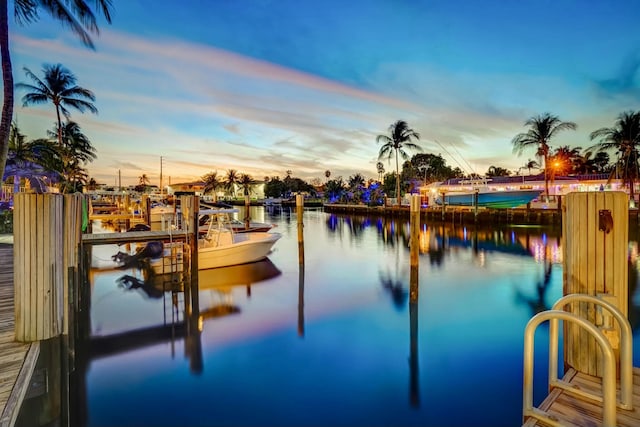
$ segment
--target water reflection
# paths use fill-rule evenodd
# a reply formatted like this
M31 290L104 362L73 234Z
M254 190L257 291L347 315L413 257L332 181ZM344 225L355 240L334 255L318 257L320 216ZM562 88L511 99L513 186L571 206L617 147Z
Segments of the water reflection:
M523 328L532 314L551 304L561 293L561 258L559 231L519 227L493 229L422 223L419 235L419 270L409 265L409 222L401 219L353 217L324 214L305 215L304 234L297 237L296 221L287 207L269 212L284 236L269 260L243 268L206 270L198 274L198 292L186 288L165 292L162 285L138 268L107 270L117 264L110 258L118 250L134 255L136 247L108 248L112 252L94 251L97 258L93 286L92 329L84 349L76 346L75 405L72 415L83 425L329 425L339 418L344 425L474 425L478 426L517 425L521 418L521 387L516 383L522 369L521 345ZM635 328L640 320L637 284L638 245L631 239L629 260L630 316ZM180 395L180 412L157 404L173 400ZM108 337L112 340L111 353L95 354ZM467 411L451 411L452 401L464 405ZM481 392L467 396L459 391L481 387ZM116 341L117 335L129 336L129 343ZM544 378L540 381L541 395L547 392ZM494 395L503 396L497 409ZM544 363L546 353L535 363Z
M431 224L421 223L419 239L419 253L428 255L431 265L442 266L448 252L453 252L463 249L471 249L476 259L478 265L482 266L486 260L485 253L496 252L527 257L532 256L540 263L547 258L555 264L562 262L559 239L559 230L552 229L541 233L539 229L524 227L506 227L502 229L474 226L458 226L442 223ZM326 222L327 232L340 238L347 238L357 241L361 239L367 229L376 227L378 239L385 245L392 247L399 246L409 250L410 233L408 220L389 217L381 217L377 218L328 214Z
M531 317L543 311L549 310L551 308L551 304L547 301L547 292L551 283L551 278L553 265L551 261L550 251L548 245L544 245L543 268L543 273L542 278L536 281L535 286L535 296L531 297L519 289L516 289L516 302L523 303L529 307L531 311Z

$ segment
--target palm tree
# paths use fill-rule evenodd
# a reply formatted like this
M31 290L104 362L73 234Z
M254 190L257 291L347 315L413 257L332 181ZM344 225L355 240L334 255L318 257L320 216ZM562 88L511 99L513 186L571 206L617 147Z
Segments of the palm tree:
M237 182L243 189L243 195L248 196L256 182L250 175L243 173L239 175Z
M377 162L376 167L378 175L378 180L381 181L385 171L384 165L381 161Z
M221 180L218 176L216 171L205 174L202 178L204 182L204 188L203 190L205 194L213 191L214 201L215 203L217 200L217 190L223 186L223 182Z
M622 168L623 179L629 187L631 200L635 200L634 195L634 186L635 182L638 177L638 149L640 145L640 112L630 111L626 111L619 115L614 126L610 128L601 128L591 133L589 139L601 141L587 150L595 149L599 152L615 150L618 156L618 162Z
M99 32L94 11L85 0L14 0L14 16L18 24L23 25L29 24L38 20L40 11L46 12L55 20L70 28L81 40L84 45L93 49L94 47L90 34L98 34ZM0 120L0 177L4 175L4 168L6 163L8 151L8 142L11 122L13 115L14 91L13 73L9 47L8 12L8 1L0 0L0 55L2 60L3 94L3 102ZM103 15L108 23L111 23L111 0L95 0L95 9Z
M236 192L236 190L235 186L239 179L238 172L234 169L229 169L227 172L225 179L225 186L227 190L231 190L232 194L232 195L235 199Z
M27 142L25 134L24 136L13 122L9 139L9 150L7 159L6 170L13 175L14 195L18 192L21 179L23 178L30 181L32 187L38 188L39 191L44 191L45 186L41 179L45 178L51 178L51 173L43 163L42 160L47 155L52 156L56 154L55 147L51 146L48 140L40 139Z
M34 74L28 68L24 67L25 74L35 83L33 84L20 83L16 84L16 88L22 89L30 91L23 96L22 100L25 107L30 105L39 104L50 102L54 105L56 112L58 131L58 142L62 146L62 128L61 113L69 120L70 113L67 107L72 107L81 112L88 110L96 115L98 111L91 101L95 101L94 93L89 90L76 85L76 78L70 71L60 64L52 65L45 64L42 69L44 76L44 81L41 80Z
M141 186L145 186L149 184L151 182L146 174L142 174L139 178L139 183Z
M410 140L414 139L419 140L421 136L417 132L410 128L406 121L399 120L389 126L389 135L378 135L376 139L378 143L384 143L380 149L378 159L385 157L389 160L395 151L396 177L400 176L399 171L399 165L398 154L400 154L405 161L409 157L404 148L421 151L421 147ZM397 204L401 205L400 184L399 178L396 181L396 188Z
M54 131L49 131L48 134L52 139L57 135L61 137L62 145L57 145L62 167L60 169L63 180L62 190L80 191L88 178L87 171L84 166L96 159L96 150L91 143L89 139L82 131L79 125L73 121L64 122L62 129L58 128Z
M528 159L529 160L525 163L524 168L528 169L529 175L531 175L531 169L538 168L540 167L539 163L536 160Z
M331 175L331 174L330 170L326 170L325 173L326 180L328 181Z
M531 117L525 122L525 126L530 126L530 129L525 133L521 133L515 136L511 141L514 147L513 151L520 155L524 149L532 146L537 149L536 154L544 160L545 193L548 198L549 194L548 181L549 176L547 163L549 156L549 141L558 133L564 130L574 130L578 127L572 122L563 122L557 117L549 113L545 113L538 116Z

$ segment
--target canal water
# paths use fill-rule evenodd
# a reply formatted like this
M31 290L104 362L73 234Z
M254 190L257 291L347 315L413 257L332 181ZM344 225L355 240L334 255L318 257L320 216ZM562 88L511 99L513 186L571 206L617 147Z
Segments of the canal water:
M524 327L533 314L550 307L562 294L562 258L559 229L535 227L506 227L492 230L449 224L425 224L421 227L417 302L410 301L409 220L337 215L313 209L304 210L303 242L299 242L298 217L288 208L251 208L252 220L276 224L273 231L283 234L267 260L260 263L201 272L195 310L186 307L193 298L189 286L184 293L173 277L151 278L137 267L121 268L112 258L119 252L134 254L135 244L93 246L89 273L90 305L81 329L88 331L84 345L77 339L70 378L71 400L62 417L74 425L123 427L130 426L513 426L521 424ZM640 365L640 331L636 328L640 314L640 294L637 290L637 237L630 237L630 317L634 327L634 365ZM535 403L546 395L547 328L542 326L536 334L535 361ZM24 410L18 425L35 425ZM38 410L26 400L31 415Z

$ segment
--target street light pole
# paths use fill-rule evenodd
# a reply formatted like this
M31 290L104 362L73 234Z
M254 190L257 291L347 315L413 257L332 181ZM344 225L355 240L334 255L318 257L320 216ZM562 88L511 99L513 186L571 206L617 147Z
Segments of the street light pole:
M163 158L164 157L160 156L160 197L162 200L163 192L163 177L162 173L163 163Z

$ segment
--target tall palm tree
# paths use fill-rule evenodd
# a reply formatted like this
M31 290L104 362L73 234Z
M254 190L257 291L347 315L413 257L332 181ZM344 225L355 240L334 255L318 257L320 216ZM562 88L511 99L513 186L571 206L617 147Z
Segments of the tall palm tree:
M614 127L597 129L590 134L591 140L599 140L599 142L587 150L595 149L599 152L614 150L618 156L618 162L622 168L623 179L629 187L631 200L634 200L634 184L638 177L638 152L640 145L640 112L636 111L627 111L620 114L617 119Z
M378 143L382 142L383 144L379 152L378 159L385 157L389 160L395 152L396 174L396 188L397 204L400 205L401 203L399 171L399 161L398 157L399 153L403 160L410 158L404 149L413 149L421 152L421 147L411 141L413 139L420 140L420 134L410 128L406 121L399 120L389 126L389 135L378 135L376 139Z
M326 180L328 181L331 175L331 171L330 170L326 170L325 173Z
M73 73L60 64L53 65L45 64L42 69L44 76L44 81L39 78L33 73L28 68L24 67L25 73L35 84L20 83L16 84L16 88L31 91L22 96L23 106L47 103L50 102L54 105L56 113L58 130L58 142L62 146L62 126L61 113L69 120L70 114L68 107L72 107L81 112L88 110L96 115L98 111L91 101L95 101L95 95L89 90L76 85L76 78Z
M95 13L85 0L13 0L14 16L18 24L23 25L29 24L39 19L39 12L44 11L64 26L69 27L81 40L84 45L93 49L94 47L90 34L99 34ZM9 2L5 0L0 0L0 54L2 62L3 94L3 102L0 120L0 177L4 175L4 168L6 163L8 151L8 141L13 114L14 94L13 72L9 48L8 9ZM103 15L107 22L111 24L111 0L95 0L95 10Z
M563 122L556 116L544 112L543 114L529 118L524 124L531 127L526 133L521 133L517 135L512 139L513 151L520 155L524 149L532 146L537 149L536 154L543 159L543 163L545 183L545 193L548 198L549 192L548 184L549 176L548 168L549 150L549 141L560 132L564 130L574 130L578 127L572 122Z
M236 194L236 190L235 186L237 182L238 184L239 176L237 170L233 169L229 169L227 172L225 179L225 186L227 190L231 190L233 198L234 197L235 199Z
M217 190L223 186L223 182L218 175L214 170L213 172L208 173L201 178L204 182L204 186L203 191L205 194L213 191L214 202L218 201L217 200Z

